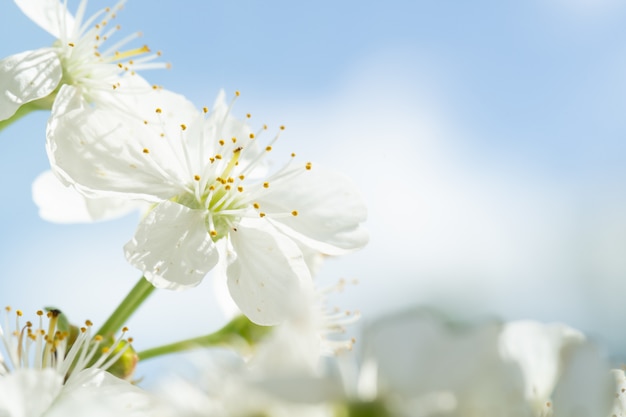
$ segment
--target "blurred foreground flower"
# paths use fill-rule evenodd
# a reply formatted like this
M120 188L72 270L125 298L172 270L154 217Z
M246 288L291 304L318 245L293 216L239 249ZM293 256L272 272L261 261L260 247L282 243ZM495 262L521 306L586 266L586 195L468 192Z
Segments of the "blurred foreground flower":
M345 335L346 327L359 319L358 313L327 308L327 296L342 289L346 282L341 281L337 284L302 294L294 300L292 315L280 325L276 326L268 336L255 346L252 354L248 356L239 356L233 352L217 351L207 352L206 356L196 357L192 365L197 374L192 380L170 376L162 381L159 397L165 400L164 407L169 410L171 416L192 417L246 417L261 416L272 417L305 416L333 416L333 405L329 403L312 404L284 398L273 394L264 388L265 384L287 383L296 391L307 378L321 377L320 359L352 348L353 341Z
M180 112L174 116L169 115L179 107L175 101L153 108L139 120L132 118L121 122L117 115L83 105L73 90L62 88L54 108L48 130L48 151L52 167L58 175L88 195L142 200L156 204L139 225L134 237L125 247L126 257L156 287L178 289L197 285L219 261L226 263L229 293L243 313L256 323L266 325L278 324L287 316L292 295L311 283L311 274L304 254L313 251L330 255L343 254L364 246L369 238L360 224L366 219L366 209L354 184L341 174L306 163L290 163L262 180L265 155L271 151L277 136L261 150L258 145L257 136L246 123L233 117L221 93L210 112ZM145 109L147 101L142 101L137 112ZM157 115L159 122L151 122Z
M509 417L588 416L610 416L616 388L608 363L598 350L578 332L563 325L521 321L502 324L494 322L478 326L468 326L451 322L429 312L417 311L380 320L367 328L362 339L362 360L356 369L350 362L343 362L342 378L330 376L301 384L299 389L285 383L264 385L267 390L288 399L305 402L328 401L338 404L336 416L452 417L505 416ZM328 388L332 386L345 388L338 390Z
M150 68L165 68L168 64L151 62L160 54L151 54L146 46L120 52L120 48L141 34L136 33L122 39L105 50L100 49L121 27L110 24L122 6L123 0L113 9L105 8L84 21L87 0L82 0L74 17L66 8L67 3L56 0L15 0L15 2L28 17L57 39L53 46L16 54L0 60L0 122L13 117L18 118L32 110L41 109L50 109L60 86L64 84L74 85L89 102L97 102L104 106L118 106L113 93L121 87L132 87L126 92L139 93L144 89L150 88L142 79L140 83L131 82L132 77L122 77L124 73L135 76L135 71Z
M22 314L18 309L15 313L15 327L9 325L9 307L4 326L0 328L0 332L6 356L0 354L0 415L13 417L64 416L72 415L92 417L134 416L138 417L152 415L154 404L151 395L106 371L116 367L131 346L121 337L108 348L101 336L91 337L90 322L84 328L72 330L57 310L47 312L48 324L44 325L46 313L38 311L39 324L35 326L32 322L20 323ZM134 368L134 363L127 363L129 367Z

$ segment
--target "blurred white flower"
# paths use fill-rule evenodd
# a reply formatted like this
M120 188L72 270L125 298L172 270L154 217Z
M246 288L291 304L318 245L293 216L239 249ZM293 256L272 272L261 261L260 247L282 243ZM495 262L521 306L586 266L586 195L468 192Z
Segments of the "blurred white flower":
M250 356L243 358L229 352L214 351L192 363L199 374L193 380L178 378L167 378L161 387L162 395L171 410L172 415L190 417L228 416L233 417L250 417L262 415L267 417L298 416L333 416L333 405L329 403L315 403L311 401L301 401L298 391L307 390L307 379L320 376L320 358L325 355L333 355L338 352L351 349L353 341L345 335L346 327L358 319L358 313L327 308L327 297L332 293L342 290L346 282L341 281L336 285L301 293L299 297L294 297L290 317L274 328L268 336L255 346ZM278 386L294 394L289 400L272 394L265 386Z
M519 321L502 324L494 323L476 327L461 326L444 320L434 315L414 312L401 316L391 317L372 326L364 337L365 361L375 365L377 378L376 390L378 395L389 399L390 407L400 416L488 416L495 415L540 417L555 416L608 416L614 390L608 363L598 349L579 332L561 324L545 324L529 321ZM389 344L389 340L403 341Z
M382 319L367 327L361 339L361 363L344 358L338 362L340 372L306 380L298 388L285 384L266 385L265 389L277 396L293 400L342 404L346 416L443 417L505 416L509 417L590 416L608 416L615 393L615 386L608 363L598 350L577 331L562 325L524 321L502 324L495 322L472 326L451 322L433 313L419 310Z
M38 311L38 326L29 321L22 325L20 321L22 314L18 309L15 313L15 326L10 326L8 314L12 311L8 307L4 325L0 329L0 335L6 356L0 354L0 416L26 417L79 415L89 417L128 416L137 417L154 415L154 402L149 394L127 382L106 372L126 351L123 346L128 346L120 337L110 348L106 348L101 337L92 338L89 322L75 334L69 329L63 329L59 312L54 310L47 313L48 323L44 325L46 313Z
M369 238L360 224L366 219L366 209L354 184L345 176L309 163L290 163L267 177L261 178L264 157L271 151L277 136L261 150L257 138L264 129L254 134L246 122L233 118L221 92L211 112L179 112L177 117L169 116L180 107L176 99L146 111L140 121L131 118L123 122L104 111L97 111L80 103L73 91L61 88L48 128L48 152L53 170L61 177L90 196L110 196L142 200L156 204L139 225L134 237L125 247L126 256L130 263L144 272L146 278L157 287L178 289L197 285L218 262L225 262L230 294L243 313L256 323L267 325L279 323L286 317L292 295L311 282L311 276L304 253L311 250L330 255L338 255L363 247ZM134 109L139 115L148 101L142 100Z
M0 121L11 118L21 106L31 103L31 109L50 109L55 97L55 92L63 83L75 86L88 102L95 102L104 106L118 106L115 93L131 92L135 94L151 87L137 77L124 76L135 75L135 71L151 68L165 68L168 64L153 62L160 54L150 52L147 46L121 51L123 47L141 34L135 33L103 49L105 42L121 28L111 23L125 1L120 1L115 7L103 9L85 20L87 0L82 0L74 17L67 9L67 3L56 0L14 0L20 9L33 21L57 39L52 46L16 54L0 60Z

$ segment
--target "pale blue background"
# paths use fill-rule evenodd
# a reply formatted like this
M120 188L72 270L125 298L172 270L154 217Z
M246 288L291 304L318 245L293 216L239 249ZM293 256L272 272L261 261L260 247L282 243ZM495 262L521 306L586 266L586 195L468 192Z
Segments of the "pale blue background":
M616 0L452 1L319 1L312 3L285 1L169 1L129 0L119 19L125 35L138 28L145 34L142 40L173 64L172 70L143 73L150 81L186 95L199 106L212 103L219 89L243 91L235 110L240 115L250 111L256 124L288 125L279 146L319 163L343 170L357 181L370 208L371 244L359 253L329 262L320 273L322 282L355 277L361 282L333 300L339 307L362 310L365 322L383 313L417 303L435 304L468 317L491 315L565 322L582 330L605 346L619 360L626 351L626 195L626 5ZM3 202L0 207L1 276L0 301L32 312L44 304L58 305L75 320L90 319L100 323L141 274L126 264L121 249L136 227L136 216L94 225L53 225L40 220L30 195L31 181L47 167L44 143L46 113L32 115L0 133ZM129 323L139 349L207 332L222 324L209 279L196 289L181 293L157 292ZM0 57L49 44L53 39L25 18L11 1L4 1L0 7ZM101 2L92 0L90 10L96 10Z

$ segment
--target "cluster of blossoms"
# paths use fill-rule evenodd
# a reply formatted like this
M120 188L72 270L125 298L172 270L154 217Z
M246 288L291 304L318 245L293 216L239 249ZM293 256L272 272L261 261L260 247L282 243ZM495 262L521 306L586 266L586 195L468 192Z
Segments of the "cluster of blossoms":
M342 174L292 154L277 170L268 161L284 127L268 137L266 125L256 130L249 125L250 114L240 120L232 112L238 91L229 102L221 91L211 108L198 108L181 95L148 83L136 71L169 66L146 46L121 50L139 35L134 34L111 44L120 29L112 23L123 2L86 18L87 0L81 0L75 15L59 0L14 0L27 16L56 38L51 47L20 53L0 60L0 130L36 109L51 110L46 130L46 148L52 169L34 182L34 198L45 218L62 222L104 220L139 209L143 217L123 250L127 261L141 272L142 278L95 335L89 321L82 327L73 326L59 310L37 311L38 323L22 322L22 312L7 309L0 331L4 349L0 355L0 416L241 416L403 416L439 417L506 416L519 417L578 416L624 416L624 372L612 369L598 350L579 332L561 325L545 325L533 322L493 323L470 327L454 325L431 313L416 312L369 325L363 335L359 360L352 351L354 341L345 328L359 319L359 312L328 308L327 297L344 289L345 282L321 288L314 275L325 257L344 255L364 247L368 240L365 205L352 181ZM135 353L122 324L155 289L183 290L195 287L210 273L225 295L220 300L234 317L214 334ZM170 376L157 393L143 389L132 377L137 361L185 349L220 345L228 350L207 349L209 357L195 362L197 381Z

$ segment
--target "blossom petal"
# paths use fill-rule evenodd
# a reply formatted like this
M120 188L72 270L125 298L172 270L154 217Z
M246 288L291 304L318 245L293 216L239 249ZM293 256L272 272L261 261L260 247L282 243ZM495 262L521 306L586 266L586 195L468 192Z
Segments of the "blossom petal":
M148 392L141 389L100 369L92 368L81 371L81 373L70 379L57 399L45 416L50 417L62 417L70 415L96 417L129 417L152 416L158 411L156 400Z
M74 18L64 5L58 0L14 0L16 4L22 11L29 18L43 29L50 33L53 37L62 39L74 29Z
M308 170L304 164L284 169L268 179L269 187L261 193L258 201L262 211L268 213L269 217L280 230L299 240L317 250L330 255L338 255L364 246L368 240L368 234L360 225L367 217L366 207L354 183L347 177L340 173L315 166ZM298 216L291 216L272 218L271 213L281 213L288 214L295 210Z
M145 207L143 203L111 197L92 198L86 197L70 187L64 186L51 171L45 171L34 180L32 187L33 199L39 209L39 214L42 219L56 223L83 223L116 218Z
M62 74L61 63L56 53L50 47L36 50L19 53L0 60L0 120L5 120L9 118L24 104L47 96L55 90L61 80Z
M181 289L198 285L204 277L218 262L218 253L215 245L206 229L205 220L205 212L201 210L193 210L176 203L165 201L150 211L139 225L133 239L125 245L125 252L127 260L134 266L142 270L146 279L158 288Z
M564 365L559 381L552 398L554 417L589 416L608 416L615 399L616 385L615 377L611 374L608 362L594 345L587 343L571 347L561 354Z
M551 394L555 387L561 371L561 352L569 346L579 345L585 341L584 335L576 330L560 324L545 324L528 320L508 322L504 327L499 340L500 353L504 360L510 360L519 364L526 384L525 394L530 402L541 406L550 399Z
M34 369L19 369L7 375L3 375L0 379L0 415L5 416L36 417L43 415L58 395L62 388L63 384L63 377L51 369L36 370Z
M155 202L186 192L185 184L190 176L187 166L181 162L176 151L181 148L180 138L181 126L177 123L163 123L165 119L186 120L199 115L184 97L166 90L161 90L134 96L131 100L143 109L151 108L150 115L128 114L111 109L94 109L79 98L79 90L70 86L63 86L57 96L47 130L47 150L53 171L68 184L74 184L87 194L100 195L122 195L126 198L135 198ZM167 103L170 111L155 112L161 102ZM165 131L168 126L176 131ZM120 93L120 100L126 96Z
M227 274L230 294L243 313L252 321L261 325L274 325L283 321L292 309L293 294L301 292L301 285L311 282L310 274L300 250L292 240L274 230L266 222L244 219L230 235L232 244L238 258L228 267Z

